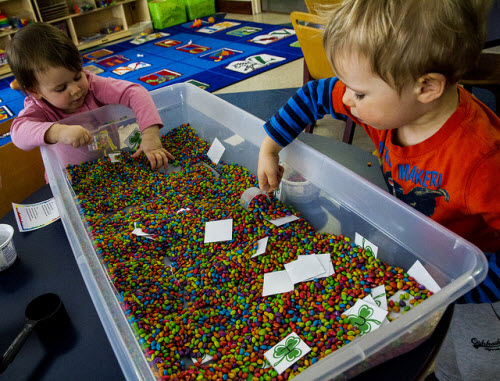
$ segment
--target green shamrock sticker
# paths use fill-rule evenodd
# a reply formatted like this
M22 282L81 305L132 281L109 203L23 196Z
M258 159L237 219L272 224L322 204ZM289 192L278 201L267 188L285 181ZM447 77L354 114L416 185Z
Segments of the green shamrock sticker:
M371 331L372 327L370 323L373 323L377 325L381 325L381 322L375 319L369 319L374 313L374 309L365 304L360 307L358 311L358 315L353 314L348 317L349 321L352 325L357 326L361 333L360 334L361 336Z
M128 136L125 142L127 146L133 150L134 150L138 149L140 145L142 140L141 135L139 129L134 129L132 133Z
M267 351L264 355L267 360L278 374L282 373L295 362L305 355L310 352L311 349L294 331L272 348Z
M286 340L285 345L278 345L274 348L273 357L280 359L274 364L275 368L285 357L288 362L292 363L296 360L301 357L302 351L297 347L301 340L297 337L289 336Z

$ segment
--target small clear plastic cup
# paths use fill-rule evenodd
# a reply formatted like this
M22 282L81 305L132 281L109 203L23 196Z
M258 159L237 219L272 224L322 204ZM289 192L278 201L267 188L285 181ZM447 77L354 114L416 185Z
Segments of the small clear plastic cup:
M264 194L269 200L269 197L266 192L256 187L252 187L247 189L242 193L242 194L240 198L240 204L244 209L248 211L248 208L251 201L258 195Z

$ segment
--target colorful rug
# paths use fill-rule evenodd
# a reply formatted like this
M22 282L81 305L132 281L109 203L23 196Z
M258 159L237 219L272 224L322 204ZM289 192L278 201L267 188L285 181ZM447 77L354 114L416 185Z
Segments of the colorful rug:
M210 25L204 17L202 26L196 28L192 27L193 22L173 26L151 34L108 46L96 48L82 53L85 68L101 76L116 78L138 83L151 90L176 83L189 82L210 92L217 90L301 57L302 53L292 27L224 19L220 19ZM0 121L12 118L23 109L24 96L21 92L10 89L9 85L13 77L0 80Z

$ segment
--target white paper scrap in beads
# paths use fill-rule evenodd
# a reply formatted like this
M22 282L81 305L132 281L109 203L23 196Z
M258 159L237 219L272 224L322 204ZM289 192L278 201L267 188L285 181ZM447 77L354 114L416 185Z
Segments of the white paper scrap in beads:
M393 320L399 317L403 314L405 308L407 305L410 309L414 307L414 306L415 305L410 303L413 298L414 300L414 296L407 292L402 290L398 290L395 294L388 299L390 301L397 302L399 303L404 302L405 306L400 306L398 312L391 310L388 315L389 319ZM401 299L400 295L404 295L404 299Z
M205 353L205 355L204 353L201 360L201 364L203 364L212 360L213 358L213 356L209 355ZM198 359L193 357L191 357L191 361L192 359L193 363L197 363L198 361Z
M300 256L300 258L294 261L284 264L285 268L294 284L306 281L312 278L316 278L326 274L326 269L322 265L316 255L303 255L305 256Z
M408 275L414 278L417 282L421 284L431 292L436 293L441 290L440 286L436 282L421 263L418 259L408 271Z
M139 236L140 236L154 240L153 235L154 234L150 234L143 231L142 228L137 228L135 221L134 223L134 228L132 232L132 234Z
M388 312L380 308L375 305L361 299L358 299L354 305L350 309L345 312L349 320L349 323L356 327L360 332L360 337L379 328L380 327Z
M205 223L205 228L204 243L220 242L232 240L233 230L233 219L226 219L224 220L212 221Z
M294 331L268 351L264 353L265 358L266 358L279 375L305 355L310 352L311 349Z
M355 236L355 238L354 243L359 246L363 248L366 252L371 252L376 259L377 257L378 251L378 247L371 242L366 239L358 233L356 231Z
M383 308L381 309L387 310L387 296L385 291L385 287L386 286L382 285L371 289L371 296L378 307Z
M264 275L263 291L262 296L265 296L289 292L294 290L294 285L288 274L286 270L278 271L263 274Z
M288 215L290 216L281 217L276 219L270 220L268 221L278 227L290 222L292 222L299 219L300 218L294 215Z
M218 164L225 150L225 148L223 144L216 138L214 138L214 140L208 152L207 151L207 156L210 158L213 163Z
M258 240L257 242L257 246L256 251L252 256L252 258L265 253L266 250L269 237L265 237L263 238Z
M317 279L324 278L330 276L334 274L334 269L330 254L326 253L327 254L314 254L318 259L322 265L325 270L325 273L321 275L316 276L306 280L307 281L314 280L316 277ZM300 259L307 256L304 255L300 255L299 254L298 259Z

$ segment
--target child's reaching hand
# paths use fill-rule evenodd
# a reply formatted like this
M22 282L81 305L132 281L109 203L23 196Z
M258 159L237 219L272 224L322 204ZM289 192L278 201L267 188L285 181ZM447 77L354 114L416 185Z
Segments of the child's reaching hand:
M168 159L174 159L174 156L165 149L163 147L160 140L159 135L159 125L153 125L142 131L142 140L139 149L130 157L135 158L139 157L141 153L145 153L148 159L151 164L151 169L157 169L162 167L167 168L168 164Z
M82 126L78 125L66 125L55 123L45 132L45 142L47 143L54 144L59 142L63 144L73 146L71 147L76 148L87 145L91 142L92 137L90 132Z
M283 176L284 168L279 165L279 153L282 148L269 137L267 136L264 140L260 148L258 167L258 176L259 186L262 191L269 192L278 189L280 183Z

